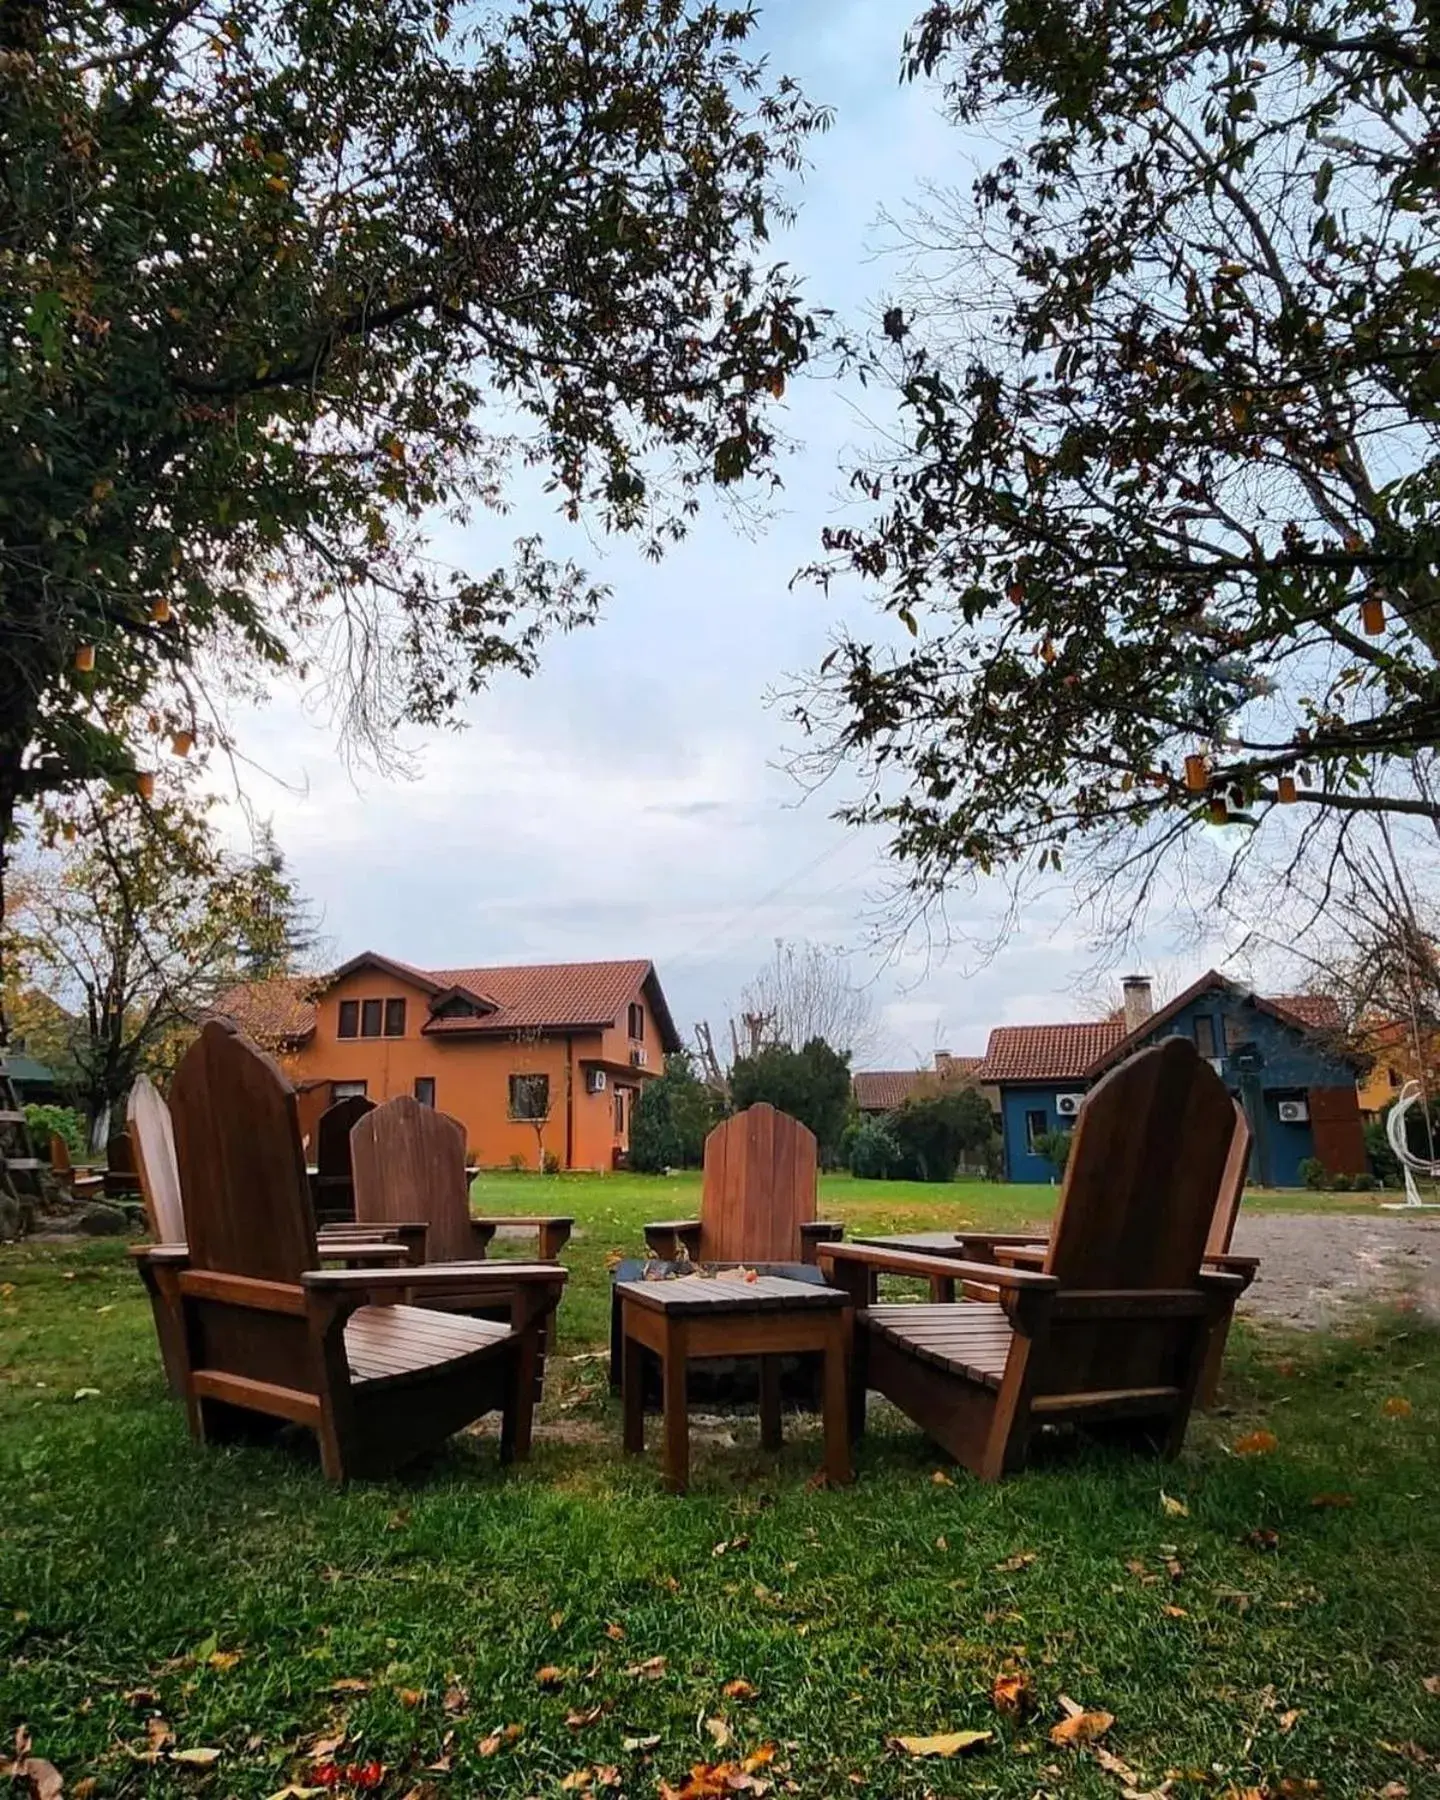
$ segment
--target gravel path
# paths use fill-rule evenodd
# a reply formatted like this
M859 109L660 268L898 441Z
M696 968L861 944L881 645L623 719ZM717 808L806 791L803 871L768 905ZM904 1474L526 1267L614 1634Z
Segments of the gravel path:
M1325 1327L1343 1322L1344 1315L1358 1304L1408 1297L1426 1314L1440 1320L1440 1213L1427 1213L1414 1220L1393 1214L1364 1215L1241 1214L1232 1246L1236 1253L1260 1257L1260 1271L1239 1310L1294 1326Z

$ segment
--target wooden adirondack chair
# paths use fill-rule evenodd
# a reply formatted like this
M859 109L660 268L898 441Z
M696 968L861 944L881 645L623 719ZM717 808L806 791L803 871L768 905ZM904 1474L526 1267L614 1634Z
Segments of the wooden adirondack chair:
M80 1174L75 1168L68 1143L60 1133L52 1131L50 1135L49 1152L50 1171L53 1177L72 1193L78 1196L92 1196L103 1189L104 1179L102 1174Z
M205 1442L231 1437L262 1415L305 1425L317 1433L323 1470L333 1480L382 1473L418 1455L487 1411L502 1411L502 1457L525 1454L530 1440L538 1321L555 1309L566 1273L555 1264L489 1263L433 1268L321 1269L293 1089L273 1061L223 1025L212 1021L186 1053L171 1089L171 1110L187 1234L187 1246L150 1251L151 1268L182 1311L185 1336L185 1391L192 1434ZM444 1315L395 1301L436 1286L470 1291L511 1307L508 1323Z
M153 1239L170 1253L163 1261L174 1267L174 1251L185 1245L185 1224L171 1115L167 1103L147 1076L138 1077L127 1102L127 1124L148 1228ZM354 1266L404 1261L414 1264L423 1260L426 1229L423 1223L397 1222L386 1230L350 1227L319 1235L321 1258ZM143 1246L131 1252L149 1296L168 1387L175 1396L183 1399L185 1355L183 1323L174 1291L159 1283L154 1259Z
M1039 1270L852 1245L823 1246L818 1255L829 1278L848 1288L857 1305L855 1383L861 1400L866 1385L885 1394L981 1479L993 1480L1023 1464L1034 1429L1046 1423L1104 1424L1155 1441L1166 1455L1177 1455L1204 1375L1213 1333L1222 1328L1244 1283L1239 1274L1204 1266L1206 1245L1235 1132L1234 1108L1223 1083L1188 1040L1175 1038L1146 1049L1111 1072L1089 1095L1080 1113L1054 1229ZM877 1303L876 1282L881 1272L957 1280L967 1293L999 1291L999 1301L893 1305Z
M647 1248L662 1259L744 1263L815 1263L817 1246L840 1239L844 1226L816 1220L817 1153L815 1136L802 1123L763 1101L733 1116L711 1131L705 1142L701 1218L658 1222L644 1226Z
M350 1137L354 1125L374 1109L375 1103L363 1095L351 1095L336 1101L318 1117L315 1134L315 1172L311 1179L311 1193L317 1219L321 1225L354 1221L355 1209Z
M465 1133L460 1121L403 1095L373 1108L352 1127L350 1146L357 1226L382 1227L400 1220L424 1220L428 1225L426 1260L430 1263L482 1259L501 1224L537 1232L540 1261L553 1261L572 1233L572 1216L471 1216Z
M167 1104L147 1076L142 1074L133 1085L127 1104L127 1124L134 1149L136 1169L149 1232L158 1244L176 1246L185 1242L185 1227L171 1118ZM183 1328L178 1308L162 1288L149 1260L139 1251L134 1257L150 1298L167 1384L175 1396L183 1399L185 1362Z

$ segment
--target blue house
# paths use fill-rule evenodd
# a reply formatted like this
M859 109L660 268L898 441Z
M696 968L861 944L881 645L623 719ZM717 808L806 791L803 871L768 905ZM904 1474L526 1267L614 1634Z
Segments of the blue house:
M1048 1182L1055 1173L1035 1145L1049 1131L1071 1129L1087 1088L1125 1057L1166 1036L1185 1035L1209 1058L1247 1114L1253 1134L1250 1180L1259 1186L1301 1186L1300 1163L1314 1156L1332 1173L1364 1174L1367 1163L1356 1084L1358 1063L1339 1043L1340 1014L1335 1002L1319 996L1260 997L1212 969L1168 1005L1154 1010L1149 979L1135 975L1124 980L1124 1008L1104 1021L995 1028L974 1079L999 1089L1006 1179L1018 1182Z

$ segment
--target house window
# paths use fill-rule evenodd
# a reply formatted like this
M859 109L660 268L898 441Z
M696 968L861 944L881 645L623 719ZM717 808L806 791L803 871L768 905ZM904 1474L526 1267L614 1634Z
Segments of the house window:
M405 1033L406 1017L406 1002L404 998L392 998L384 1001L384 1036L389 1037L403 1037Z
M616 1135L623 1136L625 1131L625 1090L617 1087L614 1093L614 1128Z
M1391 1089L1398 1089L1402 1084L1402 1080L1400 1072L1393 1067L1388 1067L1386 1072L1388 1080L1388 1084Z
M1207 1015L1202 1015L1195 1018L1195 1042L1200 1055L1211 1059L1217 1055L1215 1026L1213 1018Z
M354 1097L367 1097L367 1084L365 1080L334 1081L331 1085L332 1103Z
M628 1035L631 1040L643 1040L645 1027L645 1017L643 1005L636 1003L630 1003L628 1010Z
M338 1016L338 1036L342 1038L355 1038L359 1033L359 1003L354 1000L342 1000L339 1005Z
M1242 1044L1250 1040L1244 1020L1228 1014L1224 1017L1224 1038L1226 1054L1232 1053Z
M550 1106L550 1082L547 1074L512 1074L509 1078L509 1110L512 1120L539 1122L548 1118Z
M1037 1140L1048 1131L1048 1114L1044 1108L1027 1110L1025 1114L1025 1129L1027 1149L1032 1153L1036 1153Z
M434 1108L436 1101L436 1082L434 1077L418 1077L414 1079L413 1090L413 1095L416 1101L427 1107Z
M361 1005L361 1036L367 1038L380 1037L382 1028L382 1001L378 999L365 999Z

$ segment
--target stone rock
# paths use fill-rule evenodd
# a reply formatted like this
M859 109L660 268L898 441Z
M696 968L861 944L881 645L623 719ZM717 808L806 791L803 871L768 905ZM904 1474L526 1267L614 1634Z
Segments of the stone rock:
M85 1205L75 1217L73 1228L81 1234L98 1236L123 1235L133 1230L130 1218L123 1208L99 1202L92 1202Z

